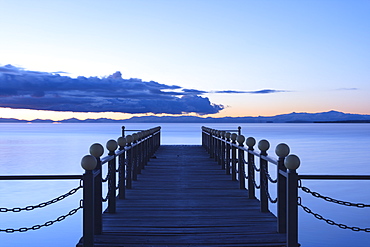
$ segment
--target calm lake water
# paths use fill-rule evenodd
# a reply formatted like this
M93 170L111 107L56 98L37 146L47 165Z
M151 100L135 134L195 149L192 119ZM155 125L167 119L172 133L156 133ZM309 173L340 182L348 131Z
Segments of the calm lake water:
M370 124L197 124L172 124L131 123L125 125L127 129L143 130L160 125L162 129L162 144L167 145L186 144L201 145L201 125L219 129L236 130L238 126L242 126L242 134L247 137L252 136L257 140L266 139L270 141L271 147L268 153L273 156L276 145L283 142L290 146L292 152L301 158L301 166L297 172L301 174L370 174ZM83 170L80 165L81 158L87 154L91 144L98 142L104 145L110 139L117 139L121 133L121 124L10 124L0 123L0 175L21 174L82 174ZM55 246L60 247L75 246L82 234L81 228L82 214L78 213L49 227L23 233L0 233L0 246L6 247L23 246L38 247ZM24 207L53 199L79 185L79 181L0 181L0 207ZM370 233L354 232L329 225L307 214L300 207L299 212L299 240L302 246L370 246ZM67 213L72 209L78 207L81 196L81 190L74 195L55 204L28 212L12 213L0 213L0 229L27 227L53 220ZM316 199L300 191L302 203L323 216L336 222L363 228L370 227L370 208L351 208ZM318 181L304 180L303 185L326 196L345 201L370 203L370 181ZM270 209L275 213L275 208L273 204ZM272 195L275 188L271 185ZM274 168L270 166L272 173Z

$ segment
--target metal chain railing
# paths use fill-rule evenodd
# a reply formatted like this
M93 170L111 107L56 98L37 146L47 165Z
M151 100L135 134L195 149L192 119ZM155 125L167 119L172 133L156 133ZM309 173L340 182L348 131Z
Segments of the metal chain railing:
M350 229L350 230L358 232L359 231L370 232L370 227L366 228L362 228L353 226L348 226L344 224L337 223L332 220L325 218L321 215L317 213L314 213L312 210L305 206L301 203L302 200L299 196L298 199L298 206L302 207L303 210L308 213L313 215L316 219L325 221L328 224L337 226L342 229Z
M38 208L42 208L49 205L53 204L62 200L76 193L78 190L82 188L82 181L84 180L80 180L80 185L77 187L72 189L68 192L58 197L53 199L46 202L43 202L37 205L32 206L34 205L24 207L6 208L0 208L0 212L13 212L30 211Z
M51 226L52 225L57 222L60 222L67 218L69 216L73 215L78 212L82 207L83 209L83 200L80 200L80 204L79 207L71 210L65 215L60 216L56 219L54 220L48 221L41 225L38 224L31 227L23 227L16 229L12 228L4 229L0 229L0 232L10 233L19 232L26 232L30 230L37 230L43 227Z
M263 167L263 168L265 172L266 176L267 179L272 183L277 183L277 179L272 179L272 178L268 171L266 166Z
M255 188L258 189L262 188L261 187L261 185L257 185L255 179L253 179L253 183Z
M369 204L359 203L355 203L339 200L326 196L324 196L317 192L313 191L312 192L309 188L302 186L302 185L301 181L299 184L299 188L301 188L301 190L317 198L320 198L328 202L336 203L337 204L347 206L351 206L361 208L370 207L370 205Z
M118 184L116 186L116 190L120 189L119 188L120 183L121 185L121 177L120 173L123 171L121 170L123 166L122 166L121 162L118 167L118 169L116 169L116 173L118 173L119 174L118 179Z
M251 162L251 164L253 168L256 172L260 172L260 168L257 168L257 167L254 162ZM245 164L249 164L248 163L243 157L243 161Z
M107 196L102 198L102 202L106 202L108 201L110 196L112 192L109 188L108 189L108 190L106 195ZM110 180L105 181L106 182L108 181L108 187L109 187L114 188L116 188L116 185L113 186L115 187L112 187L110 186L112 182L112 180L108 179ZM108 174L110 174L110 171L108 171Z
M267 177L268 179L267 172L266 175L263 179L263 181L265 185L264 187L265 193L267 196L269 201L274 204L275 203L277 203L278 199L279 198L272 199L272 198L268 190L267 181Z
M105 178L102 178L102 183L104 183L108 181L110 177L110 168L108 165L108 169L107 174Z

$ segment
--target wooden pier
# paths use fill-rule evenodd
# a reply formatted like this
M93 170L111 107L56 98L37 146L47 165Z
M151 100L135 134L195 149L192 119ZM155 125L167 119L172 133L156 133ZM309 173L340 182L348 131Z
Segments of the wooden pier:
M248 199L247 189L239 189L239 184L231 179L214 159L211 159L202 146L161 146L155 154L156 158L152 158L138 176L138 181L133 181L132 189L126 190L126 199L117 199L116 213L104 213L102 233L94 236L94 246L174 246L286 246L286 234L277 233L277 221L275 216L269 212L260 212L260 202L255 199ZM77 246L83 246L82 239Z

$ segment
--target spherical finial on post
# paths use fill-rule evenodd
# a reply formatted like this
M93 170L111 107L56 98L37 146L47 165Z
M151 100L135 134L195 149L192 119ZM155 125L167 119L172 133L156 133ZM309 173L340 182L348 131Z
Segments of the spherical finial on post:
M133 141L138 141L139 139L139 135L137 133L133 133L132 135L133 139Z
M117 142L121 149L122 148L126 145L126 138L124 137L119 137L117 140Z
M99 143L95 143L91 145L89 150L91 155L92 155L97 158L98 158L103 155L104 151L104 147Z
M292 170L296 170L300 165L300 161L299 157L293 154L294 155L290 155L286 157L285 162L285 167L288 169Z
M237 138L237 134L236 133L232 133L231 135L231 139L234 143L235 142Z
M82 158L81 162L81 165L83 169L87 170L85 171L90 171L95 169L97 165L97 161L95 157L92 155L86 155Z
M254 148L253 147L256 143L256 142L255 138L251 137L248 137L246 141L246 145L250 148Z
M106 145L106 148L111 152L113 152L117 149L118 145L116 141L114 140L109 140Z
M259 141L258 146L258 148L262 151L267 151L270 147L270 145L268 141L263 139L264 140Z
M133 138L132 135L127 135L126 138L126 142L129 143L133 142Z
M231 135L230 131L229 133L228 131L226 134L225 132L225 137L228 139L230 139Z
M276 146L275 151L276 155L280 158L283 158L289 155L290 151L290 149L288 145L284 143L281 143Z
M245 137L242 135L238 135L237 137L237 141L239 144L239 146L242 146L245 140Z

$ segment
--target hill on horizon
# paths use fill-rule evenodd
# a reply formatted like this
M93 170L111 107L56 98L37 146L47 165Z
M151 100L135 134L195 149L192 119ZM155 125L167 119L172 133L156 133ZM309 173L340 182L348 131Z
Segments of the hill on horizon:
M345 113L332 110L332 111L316 113L307 113L303 112L299 113L294 112L287 114L282 114L274 116L242 117L227 117L217 118L209 117L205 118L196 116L150 116L132 117L128 119L117 120L105 118L80 120L76 118L72 118L59 121L55 121L48 119L23 120L11 118L0 118L0 122L5 123L51 123L55 122L60 123L303 123L326 122L337 122L370 123L370 115L357 114Z

